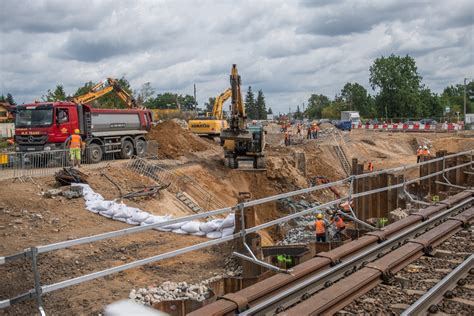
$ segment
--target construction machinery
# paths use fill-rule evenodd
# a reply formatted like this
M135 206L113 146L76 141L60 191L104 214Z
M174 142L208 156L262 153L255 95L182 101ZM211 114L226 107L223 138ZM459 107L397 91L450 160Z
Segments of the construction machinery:
M235 63L232 67L230 78L231 92L231 114L229 127L222 130L220 138L223 143L225 160L225 165L231 168L239 168L239 161L253 161L253 169L260 169L265 167L264 155L265 139L265 134L262 126L254 122L246 126L246 118L245 109L240 87L241 83L241 78L236 67Z
M188 122L188 126L192 132L201 136L210 137L220 136L222 130L228 128L227 122L224 118L223 111L223 106L226 101L232 96L232 89L228 88L222 93L216 97L214 104L213 109L211 113L207 112L205 116L200 116Z
M93 101L113 91L127 106L130 109L135 108L139 108L134 98L126 91L122 88L117 80L112 78L107 78L93 87L92 87L89 92L72 98L72 101L77 104L85 104Z

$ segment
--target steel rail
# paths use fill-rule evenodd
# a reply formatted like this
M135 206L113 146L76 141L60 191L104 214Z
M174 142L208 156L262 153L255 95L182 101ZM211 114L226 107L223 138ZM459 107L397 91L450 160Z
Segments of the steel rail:
M355 269L359 265L382 253L407 238L419 232L437 221L449 216L458 209L473 201L474 197L471 197L423 222L402 232L394 237L366 250L359 254L350 258L346 261L341 263L310 278L304 280L290 288L277 294L266 300L261 302L238 315L252 315L263 310L268 310L270 306L274 306L284 299L289 300L290 297L296 298L301 298L301 293L309 292L309 288L319 288L323 286L325 282L334 280L337 276L342 274L346 271Z
M453 289L457 286L457 282L462 278L468 274L470 270L474 265L474 254L470 254L472 255L465 260L421 297L401 314L401 316L420 315L424 314L429 310L432 305L436 304L443 299L443 295L448 291Z

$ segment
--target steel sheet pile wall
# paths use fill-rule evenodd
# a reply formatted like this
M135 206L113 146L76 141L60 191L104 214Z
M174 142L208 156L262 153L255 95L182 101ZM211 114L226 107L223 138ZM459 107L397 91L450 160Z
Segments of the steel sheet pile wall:
M371 218L388 218L389 212L399 207L405 208L406 204L405 199L399 198L402 197L403 188L396 188L395 189L387 190L377 193L360 197L354 199L354 209L359 219L365 220ZM354 193L360 193L401 183L403 183L404 179L403 175L398 175L383 173L354 180ZM355 157L352 161L352 175L364 174L364 165L358 163L358 161Z

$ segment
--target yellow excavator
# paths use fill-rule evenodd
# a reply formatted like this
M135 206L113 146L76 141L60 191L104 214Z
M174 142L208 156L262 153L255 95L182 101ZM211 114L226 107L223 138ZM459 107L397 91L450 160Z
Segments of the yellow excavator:
M240 88L241 82L241 78L238 72L235 63L232 67L230 76L231 92L232 99L230 124L228 128L222 130L220 138L224 148L224 161L226 166L235 169L239 167L239 161L253 161L253 169L261 169L265 168L264 152L265 142L265 133L262 126L254 122L248 125L246 123L246 119L245 108Z
M139 108L134 98L122 88L117 80L111 78L107 78L93 87L92 87L89 92L72 98L72 102L79 104L85 104L93 101L110 92L114 91L117 96L126 104L128 108Z
M226 101L232 96L232 90L229 88L222 93L216 97L214 104L213 109L211 113L207 112L205 116L199 116L193 120L189 120L188 125L191 131L196 134L200 136L208 137L212 138L213 137L220 136L222 130L228 127L227 121L224 119L223 110L223 106Z

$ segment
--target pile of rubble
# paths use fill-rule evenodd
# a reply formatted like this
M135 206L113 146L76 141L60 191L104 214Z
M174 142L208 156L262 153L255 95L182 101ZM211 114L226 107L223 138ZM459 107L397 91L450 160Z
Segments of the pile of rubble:
M186 300L203 301L212 296L212 292L210 286L211 283L218 281L223 278L230 277L239 277L242 273L242 267L238 265L237 260L230 258L225 261L226 271L220 275L216 275L199 283L193 284L189 284L186 282L177 282L167 281L156 287L151 286L147 288L132 289L129 295L129 298L145 305L150 305L164 301Z

